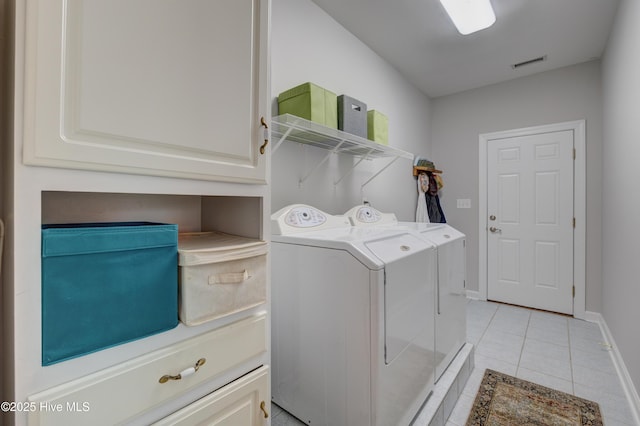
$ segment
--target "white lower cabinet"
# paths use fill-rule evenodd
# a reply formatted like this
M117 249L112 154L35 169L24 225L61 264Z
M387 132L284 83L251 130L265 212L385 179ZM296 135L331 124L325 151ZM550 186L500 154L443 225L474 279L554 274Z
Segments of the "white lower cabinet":
M260 423L235 422L236 414L228 413L227 406L244 395L244 384L252 383L258 371L263 372L262 379L268 383L268 369L258 364L251 368L251 360L258 358L267 351L267 313L262 312L175 344L33 395L28 398L28 404L33 407L28 416L28 425L111 425L127 423L144 413L149 413L197 388L211 386L211 390L221 388L205 399L217 395L226 402L207 404L206 412L210 417L219 411L221 416L230 420L212 424L254 425ZM218 383L225 372L243 365L250 365L244 372L255 371L223 387L226 382ZM261 383L259 397L268 402L268 385ZM246 393L256 396L251 389L258 384L246 388ZM238 401L239 416L244 416L243 409ZM227 392L238 397L222 398ZM260 401L251 399L252 404L260 405Z
M259 426L267 424L270 413L270 398L268 374L269 370L267 366L263 366L199 400L156 423L157 426L172 425L190 425L201 424L221 426Z

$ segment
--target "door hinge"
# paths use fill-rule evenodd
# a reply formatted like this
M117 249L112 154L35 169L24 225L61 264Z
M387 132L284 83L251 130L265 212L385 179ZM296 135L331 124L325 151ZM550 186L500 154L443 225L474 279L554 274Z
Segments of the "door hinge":
M576 157L576 150L574 147L573 152L573 158L575 161Z
M576 226L576 221L575 216L572 221L573 228L577 227Z
M572 295L574 299L575 297L575 285L573 285L572 290Z

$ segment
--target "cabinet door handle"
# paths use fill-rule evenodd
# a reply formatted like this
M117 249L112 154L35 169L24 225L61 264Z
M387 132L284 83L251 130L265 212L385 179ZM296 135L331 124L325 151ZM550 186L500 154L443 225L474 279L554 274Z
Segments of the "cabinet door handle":
M265 419L269 417L269 415L265 407L266 406L266 402L265 401L261 401L260 405L260 409L262 410Z
M170 380L180 380L183 378L193 374L198 371L201 366L205 364L206 360L205 358L200 358L196 363L194 367L190 367L182 371L176 375L165 375L160 378L158 382L162 384L167 382Z
M266 146L268 145L269 141L269 129L264 117L261 117L261 124L264 128L264 144L262 145L261 146L259 150L261 155L265 153Z

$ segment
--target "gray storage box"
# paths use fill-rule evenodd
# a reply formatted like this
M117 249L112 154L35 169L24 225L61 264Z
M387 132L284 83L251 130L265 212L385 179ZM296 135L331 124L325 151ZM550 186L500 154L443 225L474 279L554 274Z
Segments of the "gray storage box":
M367 138L367 108L366 104L346 95L340 95L337 100L338 102L338 129L364 138Z

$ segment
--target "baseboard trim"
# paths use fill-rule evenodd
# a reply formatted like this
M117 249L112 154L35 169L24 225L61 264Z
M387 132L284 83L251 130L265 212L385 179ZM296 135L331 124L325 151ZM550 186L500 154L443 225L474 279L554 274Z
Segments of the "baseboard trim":
M632 415L636 423L640 425L640 397L633 383L630 375L627 369L623 359L614 340L613 336L606 323L603 316L599 313L595 312L585 311L585 320L592 322L598 323L606 343L610 346L614 366L619 377L620 377L625 395L631 406Z
M476 291L466 290L466 296L468 299L477 300L484 300L480 298L480 295L478 291Z
M585 315L584 320L590 322L601 324L605 321L604 320L601 314L596 312L589 311L585 311Z

